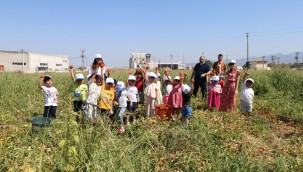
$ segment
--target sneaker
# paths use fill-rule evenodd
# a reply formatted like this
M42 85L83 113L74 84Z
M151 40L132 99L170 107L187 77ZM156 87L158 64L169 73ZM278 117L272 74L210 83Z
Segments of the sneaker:
M122 125L119 129L119 133L124 133L125 130L123 126Z

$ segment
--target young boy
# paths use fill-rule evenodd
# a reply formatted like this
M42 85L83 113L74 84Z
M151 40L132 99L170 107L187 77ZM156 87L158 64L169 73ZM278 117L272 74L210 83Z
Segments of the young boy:
M43 116L45 117L56 118L56 112L58 101L58 92L56 88L52 86L52 78L49 76L41 76L40 79L40 83L39 81L38 87L43 91L45 98L45 103L44 112ZM42 85L42 82L44 82L45 86Z
M133 75L129 75L127 82L127 87L126 89L128 93L128 97L129 97L131 101L128 101L127 102L127 108L130 113L132 113L133 117L133 123L135 123L136 119L136 112L138 108L138 90L136 86L135 85L136 81L136 77ZM130 124L129 120L129 116L127 113L126 117L127 119L126 124L128 125ZM132 102L132 106L131 107L131 103L129 102Z
M98 114L100 114L102 116L106 116L110 115L110 113L112 109L113 102L114 96L114 91L111 89L114 88L114 79L109 77L105 80L105 84L104 81L104 77L101 87L101 99L98 104Z
M83 74L76 74L76 76L74 76L74 72L72 67L71 69L71 77L74 84L73 85L73 111L78 113L83 112L83 108L85 104L86 98L87 100L88 89L87 85L82 81L84 81L84 77ZM80 122L80 118L78 115L76 118L77 122Z
M243 78L242 88L241 93L241 109L243 114L245 114L250 115L252 112L252 108L253 102L254 92L252 88L253 84L254 84L254 80L250 78L246 79L245 79L248 75L249 77L249 73L245 73L244 77Z
M190 88L187 84L183 85L183 79L182 81L182 94L183 100L182 115L182 119L183 123L187 126L185 127L188 128L189 122L189 120L191 116L192 110L191 103L191 99L194 87L194 82L190 82L192 83L192 88Z

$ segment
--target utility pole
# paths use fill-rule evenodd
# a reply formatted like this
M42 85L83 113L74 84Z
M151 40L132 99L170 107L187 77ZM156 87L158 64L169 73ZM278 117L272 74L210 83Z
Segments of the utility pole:
M226 64L228 64L228 55L224 55L226 56Z
M297 67L299 62L299 56L298 58L299 52L296 52L296 56L295 56Z
M247 43L247 64L246 62L247 65L248 70L250 68L249 63L249 33L246 33Z
M280 57L277 57L278 63L279 66L279 61Z
M81 51L82 65L82 73L84 70L84 59L85 55L84 54L85 50L83 48Z
M263 62L263 71L264 69L265 57L266 56L262 56Z
M275 56L271 56L272 58L271 57L273 67L272 65L273 68L275 64Z
M172 66L173 55L172 54L170 55L171 59L171 71L173 69Z

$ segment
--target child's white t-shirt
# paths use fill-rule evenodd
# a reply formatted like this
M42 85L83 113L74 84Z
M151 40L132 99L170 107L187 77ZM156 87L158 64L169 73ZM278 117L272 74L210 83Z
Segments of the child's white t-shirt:
M44 93L45 99L45 106L57 106L57 95L59 95L57 89L54 87L50 87L42 86L42 92Z
M173 88L172 84L169 84L164 86L165 88L165 95L169 95Z
M253 102L254 92L252 88L250 88L246 87L245 83L242 83L241 97L241 101L242 100L246 102L251 103Z
M100 97L101 92L101 88L94 82L93 82L89 84L88 96L86 102L94 105L97 105L98 101Z
M118 101L119 107L127 107L127 99L128 101L127 95L128 97L128 92L125 90L124 89L121 93L121 95Z
M137 87L133 86L128 86L127 89L128 95L131 101L133 102L137 102L137 99L138 91Z

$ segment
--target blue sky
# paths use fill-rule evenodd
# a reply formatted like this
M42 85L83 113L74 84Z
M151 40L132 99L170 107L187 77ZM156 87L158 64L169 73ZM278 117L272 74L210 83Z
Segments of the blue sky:
M79 58L81 49L85 49L89 64L92 62L94 54L101 53L107 66L128 66L128 60L131 52L144 52L151 53L153 59L169 62L171 53L174 60L182 60L183 53L186 63L198 61L199 56L203 53L209 60L216 60L218 53L228 55L228 59L238 59L246 57L246 33L250 32L250 56L260 56L278 53L291 53L302 50L303 34L303 0L297 0L266 0L236 0L232 1L222 0L205 1L201 0L109 0L91 0L87 1L79 0L51 0L47 1L35 0L1 0L0 20L1 24L0 31L0 50L19 50L23 49L27 51L45 54L62 54L67 55L71 58L70 63L80 65L81 61Z

